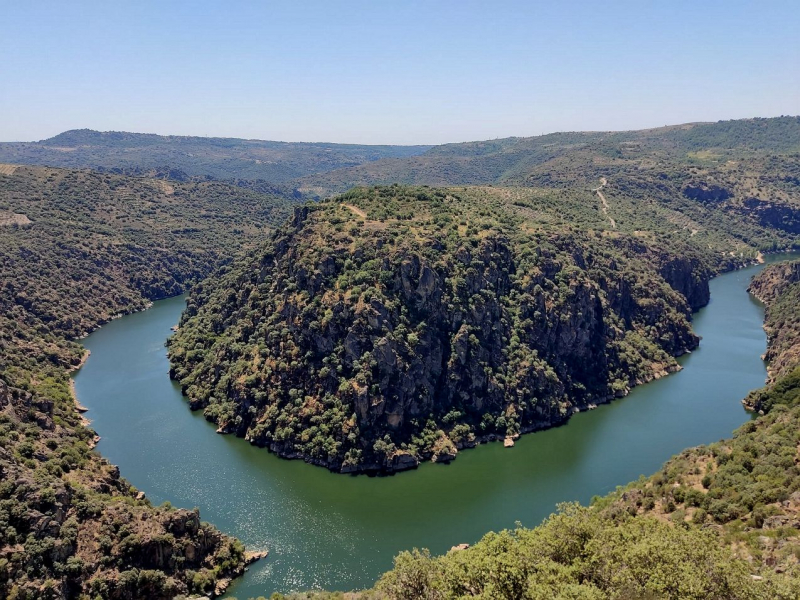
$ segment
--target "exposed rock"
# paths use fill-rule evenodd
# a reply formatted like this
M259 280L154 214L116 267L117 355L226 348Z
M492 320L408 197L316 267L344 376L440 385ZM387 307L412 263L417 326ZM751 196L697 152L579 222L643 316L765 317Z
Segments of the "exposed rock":
M790 515L776 515L774 516L768 517L764 520L763 529L767 530L788 527L795 529L800 529L800 520L797 518Z
M790 205L764 201L757 198L749 198L743 201L743 210L758 220L760 224L794 234L800 233L800 208L796 208Z

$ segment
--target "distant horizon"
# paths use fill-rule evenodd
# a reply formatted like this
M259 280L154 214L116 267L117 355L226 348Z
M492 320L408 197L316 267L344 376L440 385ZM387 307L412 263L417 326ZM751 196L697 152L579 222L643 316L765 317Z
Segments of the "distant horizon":
M799 114L780 114L768 116L751 116L705 120L698 120L670 123L654 126L635 127L618 129L560 129L527 135L506 135L489 138L473 139L467 139L437 143L414 142L410 143L395 143L391 142L379 143L344 141L318 140L292 140L263 137L249 137L234 135L212 135L173 133L162 133L150 131L138 131L127 129L113 129L103 130L90 127L74 127L62 130L45 138L25 140L0 140L0 143L36 143L46 141L63 134L75 131L89 131L102 134L111 133L117 133L141 135L152 135L160 137L177 137L211 139L234 139L248 141L271 142L293 144L320 144L343 145L372 146L435 146L517 138L521 139L566 133L619 133L652 130L689 125L708 124L729 121L768 119L787 117L800 118Z
M71 3L6 3L0 23L0 113L0 141L34 141L91 124L91 129L264 140L305 140L368 145L430 145L537 135L565 131L615 131L648 129L671 123L702 122L800 113L800 10L795 0L721 0L645 3L629 0L601 4L587 0L562 2L450 0L393 2L310 0L287 2L180 0L169 2L101 3L96 0L79 0Z

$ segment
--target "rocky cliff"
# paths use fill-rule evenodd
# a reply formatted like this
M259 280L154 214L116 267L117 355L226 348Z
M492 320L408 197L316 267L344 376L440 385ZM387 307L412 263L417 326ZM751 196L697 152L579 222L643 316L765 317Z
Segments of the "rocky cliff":
M767 266L753 279L748 289L752 294L766 305L764 327L768 337L768 346L764 358L768 362L769 383L773 383L779 378L789 373L800 361L800 295L800 261L792 261L779 263ZM749 396L746 404L756 410L762 410L757 392Z
M295 212L294 218L259 252L238 264L220 279L201 284L193 294L177 335L169 342L173 376L180 381L194 409L202 408L223 432L234 433L283 456L300 458L341 471L390 471L413 467L421 460L451 460L460 449L486 439L513 439L520 433L561 423L576 411L627 393L630 387L678 368L673 358L698 346L690 327L691 309L707 302L710 271L699 258L677 255L628 236L607 237L588 232L532 228L505 204L482 204L465 192L395 187L361 190Z

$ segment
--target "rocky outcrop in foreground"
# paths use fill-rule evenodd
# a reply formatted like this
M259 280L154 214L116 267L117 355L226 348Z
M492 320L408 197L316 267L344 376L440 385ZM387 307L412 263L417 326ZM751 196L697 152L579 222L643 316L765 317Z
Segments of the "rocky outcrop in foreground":
M0 449L0 596L12 598L76 598L82 595L123 600L138 598L170 599L180 594L213 592L217 580L241 573L246 561L242 544L199 520L198 512L153 506L120 476L119 470L88 450L93 433L79 424L70 424L68 397L63 402L46 399L21 390L10 388L0 380L0 431L4 442Z

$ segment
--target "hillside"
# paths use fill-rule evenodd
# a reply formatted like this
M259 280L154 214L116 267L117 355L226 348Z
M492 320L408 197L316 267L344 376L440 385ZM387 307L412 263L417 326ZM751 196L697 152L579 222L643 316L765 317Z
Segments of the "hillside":
M608 219L594 193L582 190L471 188L432 189L394 186L358 190L302 209L266 245L219 276L202 282L193 292L179 330L169 343L173 377L179 380L193 408L199 408L225 432L234 433L286 457L298 458L339 471L391 471L414 467L422 460L447 461L478 441L499 438L511 443L521 433L564 422L573 412L627 393L630 387L676 369L675 357L698 345L690 326L691 310L708 302L708 280L713 272L754 260L757 249L791 245L795 237L763 226L758 218L678 196L671 204L614 201L614 224ZM674 223L697 222L697 230Z
M458 597L543 599L548 598L574 598L600 600L621 598L789 600L800 596L800 471L796 459L800 421L800 380L797 356L770 337L769 354L793 370L759 391L764 415L742 426L731 439L687 450L667 462L657 474L629 484L602 498L595 498L590 508L566 504L540 526L490 533L472 547L456 547L443 556L433 557L426 551L403 552L396 557L394 569L383 575L372 590L344 594L320 592L289 595L290 599L409 600ZM782 305L785 318L797 322L800 312L793 281L799 262L768 266L753 282L767 304L767 324L776 308Z
M385 159L362 165L333 171L322 176L306 176L293 184L303 192L323 196L344 191L355 185L369 185L397 183L438 186L494 184L506 186L556 184L594 184L599 177L634 176L639 179L659 178L665 173L713 175L743 167L729 162L781 154L792 157L793 170L788 180L776 179L774 185L797 184L797 156L800 151L800 117L781 117L770 119L755 119L679 125L641 131L557 133L527 138L516 138L435 146L422 155L398 159Z
M163 136L152 134L117 132L101 132L85 129L68 131L51 138L37 142L0 143L0 162L74 168L91 168L97 170L115 170L124 174L146 173L156 171L167 173L173 179L197 176L207 176L223 180L232 179L261 180L278 183L312 174L353 166L380 159L412 156L426 151L431 146L380 146L345 144L282 142L228 138L213 138L186 136Z
M769 339L768 349L764 358L768 361L769 382L775 384L770 388L751 393L745 401L745 405L752 410L762 412L769 411L774 403L789 404L800 398L800 393L794 388L800 388L800 326L800 266L800 261L795 261L771 265L754 278L748 290L766 304L765 327ZM775 400L779 394L783 398Z
M254 244L291 211L283 199L216 183L182 184L81 171L5 165L0 168L0 356L0 596L19 599L96 597L117 599L173 597L191 592L211 592L221 580L241 572L248 559L241 544L199 520L198 512L153 506L120 476L119 470L92 451L95 435L80 416L70 392L68 372L82 362L82 348L73 341L117 315L143 308L153 300L185 291L190 283Z

